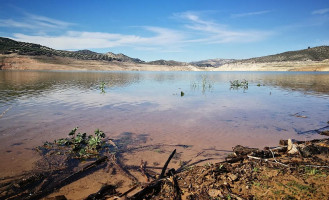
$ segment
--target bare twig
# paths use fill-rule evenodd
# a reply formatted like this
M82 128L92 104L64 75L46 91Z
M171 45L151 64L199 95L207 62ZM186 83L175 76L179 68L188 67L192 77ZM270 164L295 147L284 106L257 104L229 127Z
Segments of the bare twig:
M230 193L230 197L231 196L238 200L244 200L244 199L233 193Z
M277 162L279 161L274 162L267 159L265 159L261 158L248 155L247 156L247 157L252 159L261 160L267 162L275 163L286 167L288 167L290 166L283 163Z
M273 158L275 162L286 167L290 167L288 165L278 162L275 158L275 156L272 150L270 149L269 149L272 154Z
M329 168L329 166L325 166L315 165L306 165L304 166L309 167L322 168Z
M162 167L162 171L159 177L159 179L163 178L166 170L168 166L169 163L176 152L176 148L171 154L167 160L163 168Z

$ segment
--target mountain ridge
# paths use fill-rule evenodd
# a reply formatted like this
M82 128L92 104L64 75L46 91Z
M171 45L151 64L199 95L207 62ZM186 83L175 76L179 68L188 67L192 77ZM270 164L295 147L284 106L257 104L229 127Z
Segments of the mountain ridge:
M73 51L57 50L44 46L38 44L23 42L16 41L8 38L0 37L0 54L8 54L17 53L18 55L39 56L43 55L46 56L58 56L67 57L84 60L95 60L114 61L112 60L127 62L141 63L145 62L136 58L132 58L127 56L123 54L116 54L109 52L104 54L95 52L85 49L83 50Z
M267 63L282 62L293 62L298 61L302 62L307 61L321 61L329 59L329 46L321 46L299 50L293 51L289 51L277 54L245 59L221 59L217 58L191 62L183 62L171 60L158 60L146 62L137 58L132 58L121 53L117 54L111 52L103 53L99 53L88 50L87 49L75 51L57 50L37 44L16 41L10 38L0 37L0 54L4 55L13 54L23 55L35 57L40 56L53 57L57 56L71 58L79 60L91 60L113 62L113 61L130 63L151 65L172 66L178 66L182 67L187 66L193 66L201 68L219 68L224 65L237 64Z

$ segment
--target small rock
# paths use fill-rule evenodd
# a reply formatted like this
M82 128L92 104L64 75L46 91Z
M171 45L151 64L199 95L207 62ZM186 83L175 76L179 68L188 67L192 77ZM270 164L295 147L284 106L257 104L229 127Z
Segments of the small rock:
M293 144L292 147L288 152L288 154L295 154L299 152L299 151L296 144Z
M234 174L229 174L228 177L233 181L237 180L238 178L238 176Z
M297 145L293 143L292 139L288 139L288 146L287 151L288 149L288 154L295 154L299 152L297 148Z
M289 152L292 148L292 146L293 144L291 139L288 139L287 143L288 147L287 149Z
M222 197L223 195L221 191L217 189L209 189L208 194L210 195L208 196L215 197Z

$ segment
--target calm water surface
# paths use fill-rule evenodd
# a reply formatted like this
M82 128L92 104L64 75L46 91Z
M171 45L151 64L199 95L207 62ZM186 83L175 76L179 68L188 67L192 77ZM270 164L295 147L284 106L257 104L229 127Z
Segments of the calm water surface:
M152 144L181 144L192 145L189 156L195 155L199 152L211 149L223 152L238 144L256 147L271 146L276 146L279 139L295 138L300 140L316 138L321 136L301 133L308 130L320 128L326 126L329 119L329 73L298 72L86 72L0 71L0 146L0 155L5 162L0 162L0 168L3 174L8 174L31 167L31 162L38 158L32 148L45 142L66 136L71 129L79 125L79 131L92 133L96 128L101 129L109 136L114 138L131 134L145 138L145 143ZM241 80L246 79L249 83L249 88L230 88L230 80ZM106 83L105 93L101 93L100 86L102 82ZM183 90L184 96L180 95Z

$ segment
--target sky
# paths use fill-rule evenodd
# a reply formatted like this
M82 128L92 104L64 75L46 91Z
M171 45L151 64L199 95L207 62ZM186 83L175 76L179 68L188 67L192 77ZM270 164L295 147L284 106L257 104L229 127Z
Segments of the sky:
M14 40L39 44L60 50L76 50L87 49L101 53L109 52L120 53L147 61L163 59L187 62L218 58L229 59L239 59L263 56L289 51L324 45L329 45L329 0L323 0L169 0L99 0L95 1L79 0L0 0L0 36L10 38Z

